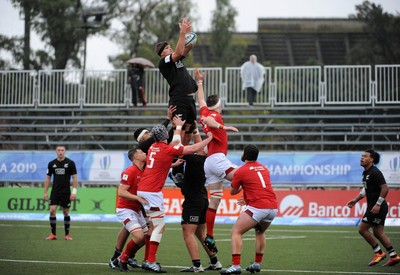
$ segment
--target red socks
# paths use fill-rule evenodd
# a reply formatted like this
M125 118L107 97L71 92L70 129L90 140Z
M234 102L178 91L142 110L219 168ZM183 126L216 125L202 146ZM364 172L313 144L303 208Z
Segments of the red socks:
M208 208L206 214L206 219L207 233L208 235L213 237L214 235L214 227L216 215L216 210L211 208Z

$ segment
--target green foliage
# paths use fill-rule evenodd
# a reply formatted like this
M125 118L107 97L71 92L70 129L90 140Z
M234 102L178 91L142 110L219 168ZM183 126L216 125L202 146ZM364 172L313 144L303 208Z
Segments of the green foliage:
M50 0L12 0L13 5L20 10L20 14L25 17L25 38L30 34L30 26L36 31L46 45L47 49L36 52L31 51L29 47L22 50L24 45L22 45L16 49L24 55L29 51L29 63L32 68L37 69L41 69L48 66L54 69L64 69L68 66L77 67L81 67L81 48L85 40L86 36L102 31L102 28L90 28L86 34L82 17L82 4L80 0L60 0L56 1ZM22 62L21 54L12 53L16 62ZM105 17L104 24L104 28L107 28L110 18ZM117 0L101 0L111 5ZM25 39L25 44L29 44L29 39Z
M243 39L238 36L233 36L236 30L235 23L235 17L237 16L237 12L235 8L230 5L230 0L216 0L216 10L213 12L211 32L211 39L203 42L210 44L212 54L214 63L212 65L225 67L230 66L238 66L241 64L241 60L246 51L249 41ZM208 67L211 64L207 64Z
M130 58L137 56L144 57L158 64L158 57L154 52L154 45L159 41L166 40L173 45L178 40L179 28L178 24L182 17L188 17L193 6L192 1L183 0L171 1L147 0L127 0L123 1L119 1L114 15L122 24L122 29L109 32L114 41L122 48L123 54L111 57L109 57L115 68L122 68L126 67L126 61Z
M211 34L212 39L211 49L214 56L220 66L225 67L234 64L235 59L238 55L236 51L236 46L232 42L232 38L233 34L236 30L235 23L235 17L237 16L237 12L235 8L230 4L230 0L216 0L216 8L214 12L213 11Z
M361 5L356 6L357 13L354 17L363 21L366 25L366 31L369 35L369 39L358 45L352 49L349 57L348 62L352 64L398 64L400 61L400 16L394 16L386 12L384 12L382 7L368 1L364 1Z

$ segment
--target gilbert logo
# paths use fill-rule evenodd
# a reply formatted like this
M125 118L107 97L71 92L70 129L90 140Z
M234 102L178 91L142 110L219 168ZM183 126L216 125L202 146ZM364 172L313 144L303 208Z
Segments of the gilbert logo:
M282 217L300 217L303 212L304 208L304 204L302 200L299 196L295 195L289 195L285 197L281 200L279 211Z
M100 166L103 170L107 170L110 166L111 162L111 158L110 155L105 155L107 156L103 156L100 160Z
M389 165L390 165L390 169L395 172L400 170L400 156L397 156L390 160Z

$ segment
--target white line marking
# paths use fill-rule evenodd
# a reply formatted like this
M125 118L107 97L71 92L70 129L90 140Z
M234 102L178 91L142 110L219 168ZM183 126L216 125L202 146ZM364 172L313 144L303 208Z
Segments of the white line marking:
M327 271L305 270L284 270L264 269L260 270L262 271L271 272L294 273L303 273L326 274L377 274L394 275L399 273L386 273L378 272L356 272L334 271ZM79 262L66 262L46 261L42 261L26 260L20 259L16 260L10 259L1 259L0 257L0 262L18 262L19 264L26 263L52 264L57 264L80 265L103 265L107 267L108 263L101 263ZM186 266L166 266L162 266L166 268L171 268L182 269L188 267Z
M329 233L327 234L336 233L349 233L354 234L352 233L356 232L356 227L355 230L302 230L290 229L286 230L276 229L269 229L265 232L281 232L302 233ZM119 229L123 226L120 227L116 226L87 226L73 225L74 228L81 228L96 229L115 230ZM17 226L24 227L38 227L42 228L43 227L47 228L49 226L47 225L38 225L30 224L32 225L16 224L9 224L1 223L0 221L0 226L9 227L13 227ZM181 230L181 227L171 228L167 226L165 230ZM228 229L216 228L215 231L231 231L231 229ZM394 232L384 232L387 234L400 234L400 231L395 231L397 232L392 231Z

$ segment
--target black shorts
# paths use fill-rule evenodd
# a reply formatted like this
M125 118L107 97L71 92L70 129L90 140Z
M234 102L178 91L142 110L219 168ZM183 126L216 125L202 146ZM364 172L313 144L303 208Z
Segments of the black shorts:
M388 211L388 206L386 202L386 201L383 203L382 204L379 213L375 215L371 211L372 208L367 208L367 209L363 217L362 222L364 222L373 225L384 225L385 221Z
M193 200L188 200L186 198L182 205L182 219L181 224L205 224L206 222L206 214L209 203L208 199L198 200L199 199Z
M173 105L176 106L176 110L174 114L172 115L178 115L182 120L186 120L186 123L191 125L191 130L189 130L189 134L190 133L194 130L194 122L196 119L196 109L195 100L193 96L184 96L182 97L174 97L170 98L169 102L169 106Z
M70 208L71 202L69 193L51 192L49 203L49 205L59 205L64 208Z

